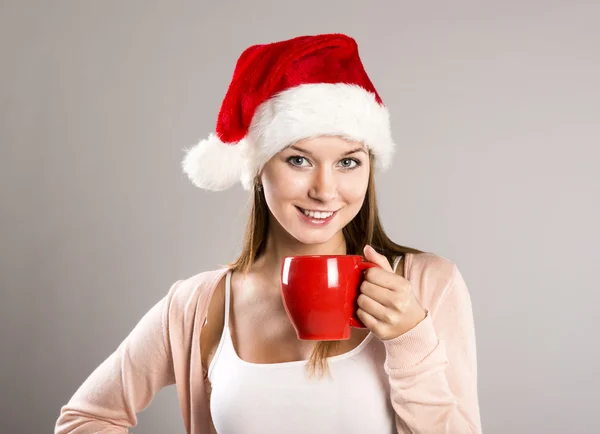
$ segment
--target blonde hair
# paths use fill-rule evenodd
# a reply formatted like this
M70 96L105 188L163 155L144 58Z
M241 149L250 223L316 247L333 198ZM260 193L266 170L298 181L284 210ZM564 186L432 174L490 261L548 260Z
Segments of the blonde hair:
M355 254L362 255L364 247L369 244L386 257L391 263L399 254L412 253L421 253L422 251L394 243L386 234L380 221L377 207L373 168L373 158L371 155L370 160L371 169L368 182L368 187L362 207L354 219L345 226L342 231L345 239L347 254ZM249 271L256 260L264 254L269 226L269 210L262 189L257 188L256 182L253 191L250 213L247 223L241 252L238 258L229 265L234 270L245 274ZM308 361L307 369L311 375L318 373L324 374L328 372L327 357L339 346L339 341L320 341L316 345Z

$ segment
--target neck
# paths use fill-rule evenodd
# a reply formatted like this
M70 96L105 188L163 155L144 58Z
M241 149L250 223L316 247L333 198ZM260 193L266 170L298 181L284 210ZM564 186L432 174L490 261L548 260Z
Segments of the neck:
M346 243L342 231L339 232L327 242L319 244L305 244L300 242L287 233L284 229L275 224L270 224L264 252L260 259L256 262L254 268L270 278L274 281L278 281L282 262L286 256L327 255L346 255Z

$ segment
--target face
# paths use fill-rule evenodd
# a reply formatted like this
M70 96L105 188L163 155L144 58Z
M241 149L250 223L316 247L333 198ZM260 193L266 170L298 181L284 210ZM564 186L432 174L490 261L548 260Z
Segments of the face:
M370 168L368 150L360 143L347 141L338 137L323 136L300 141L278 153L265 164L261 173L261 181L267 204L275 220L275 227L284 231L303 244L323 244L342 237L341 231L358 213L363 203L368 185Z

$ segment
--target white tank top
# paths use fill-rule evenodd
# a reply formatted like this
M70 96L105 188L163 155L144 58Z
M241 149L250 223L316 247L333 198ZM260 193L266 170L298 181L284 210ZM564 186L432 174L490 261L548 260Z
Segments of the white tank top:
M307 360L267 364L250 363L239 358L232 343L229 325L231 271L226 274L224 329L218 348L208 370L208 377L212 388L210 407L213 423L218 434L295 434L318 433L338 434L395 433L395 416L390 401L389 381L384 370L385 347L371 332L353 351L327 358L331 376L308 378L306 368ZM393 262L395 271L400 257Z

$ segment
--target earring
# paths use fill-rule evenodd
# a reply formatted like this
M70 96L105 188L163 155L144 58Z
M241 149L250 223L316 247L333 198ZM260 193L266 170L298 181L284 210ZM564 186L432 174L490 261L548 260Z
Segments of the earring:
M261 184L257 184L256 186L256 190L260 192L261 190L262 192L262 186Z

